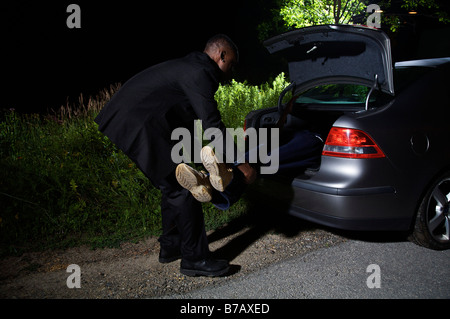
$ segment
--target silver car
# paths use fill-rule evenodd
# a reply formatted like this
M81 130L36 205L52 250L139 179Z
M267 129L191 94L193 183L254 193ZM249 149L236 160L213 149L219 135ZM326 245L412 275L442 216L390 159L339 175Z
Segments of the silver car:
M448 122L450 106L450 58L443 58L392 63L390 40L384 32L372 28L343 25L324 25L300 29L271 38L264 43L270 53L281 54L288 62L291 84L283 92L278 106L249 113L246 119L246 127L272 127L283 117L285 129L312 129L324 136L324 145L319 166L306 169L304 173L294 177L273 179L290 189L285 200L290 201L290 213L301 218L324 225L347 230L386 230L411 231L411 237L416 243L434 249L446 249L450 247L449 203L450 199L450 126ZM281 103L284 93L292 91L292 99L287 103Z

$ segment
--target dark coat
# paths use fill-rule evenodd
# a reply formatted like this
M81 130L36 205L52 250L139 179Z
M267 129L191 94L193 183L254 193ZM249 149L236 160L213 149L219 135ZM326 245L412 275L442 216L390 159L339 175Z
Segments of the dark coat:
M149 68L136 75L126 82L101 111L95 120L99 125L99 129L126 154L130 157L151 181L157 186L160 180L173 173L177 165L171 158L172 147L180 141L171 141L171 134L174 129L180 127L188 128L192 132L195 119L200 119L205 130L210 127L218 128L225 134L225 127L221 119L214 96L219 84L222 72L215 62L205 53L194 52L183 58L168 61Z

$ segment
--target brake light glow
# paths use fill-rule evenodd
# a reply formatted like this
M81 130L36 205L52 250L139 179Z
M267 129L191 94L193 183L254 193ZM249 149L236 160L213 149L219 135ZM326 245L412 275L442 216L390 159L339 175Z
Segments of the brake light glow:
M338 127L333 127L329 133L323 149L322 155L327 156L350 158L380 158L385 157L385 154L368 134L360 130Z

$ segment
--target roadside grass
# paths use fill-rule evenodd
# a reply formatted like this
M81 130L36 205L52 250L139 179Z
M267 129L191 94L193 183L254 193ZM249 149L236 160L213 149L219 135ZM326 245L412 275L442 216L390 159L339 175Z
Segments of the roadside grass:
M0 111L0 256L18 254L27 251L70 247L85 244L95 247L114 247L125 241L136 241L147 236L158 236L161 231L160 194L132 161L102 134L93 119L121 85L114 85L85 100L82 94L76 106L65 106L45 116L36 114L19 114L12 109ZM245 115L252 110L276 105L280 93L287 84L283 73L273 81L257 86L232 81L229 85L220 86L216 94L216 98L225 126L232 128L242 127ZM247 212L248 206L245 196L227 212L222 212L210 204L204 204L205 223L208 230L216 228Z

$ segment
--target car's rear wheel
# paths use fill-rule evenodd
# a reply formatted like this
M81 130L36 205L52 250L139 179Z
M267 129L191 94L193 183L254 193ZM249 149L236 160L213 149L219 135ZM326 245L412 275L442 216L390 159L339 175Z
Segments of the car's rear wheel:
M440 177L430 188L424 197L420 205L418 210L412 235L412 239L418 244L432 249L440 250L450 248L450 218L449 214L450 208L450 172L447 172Z

